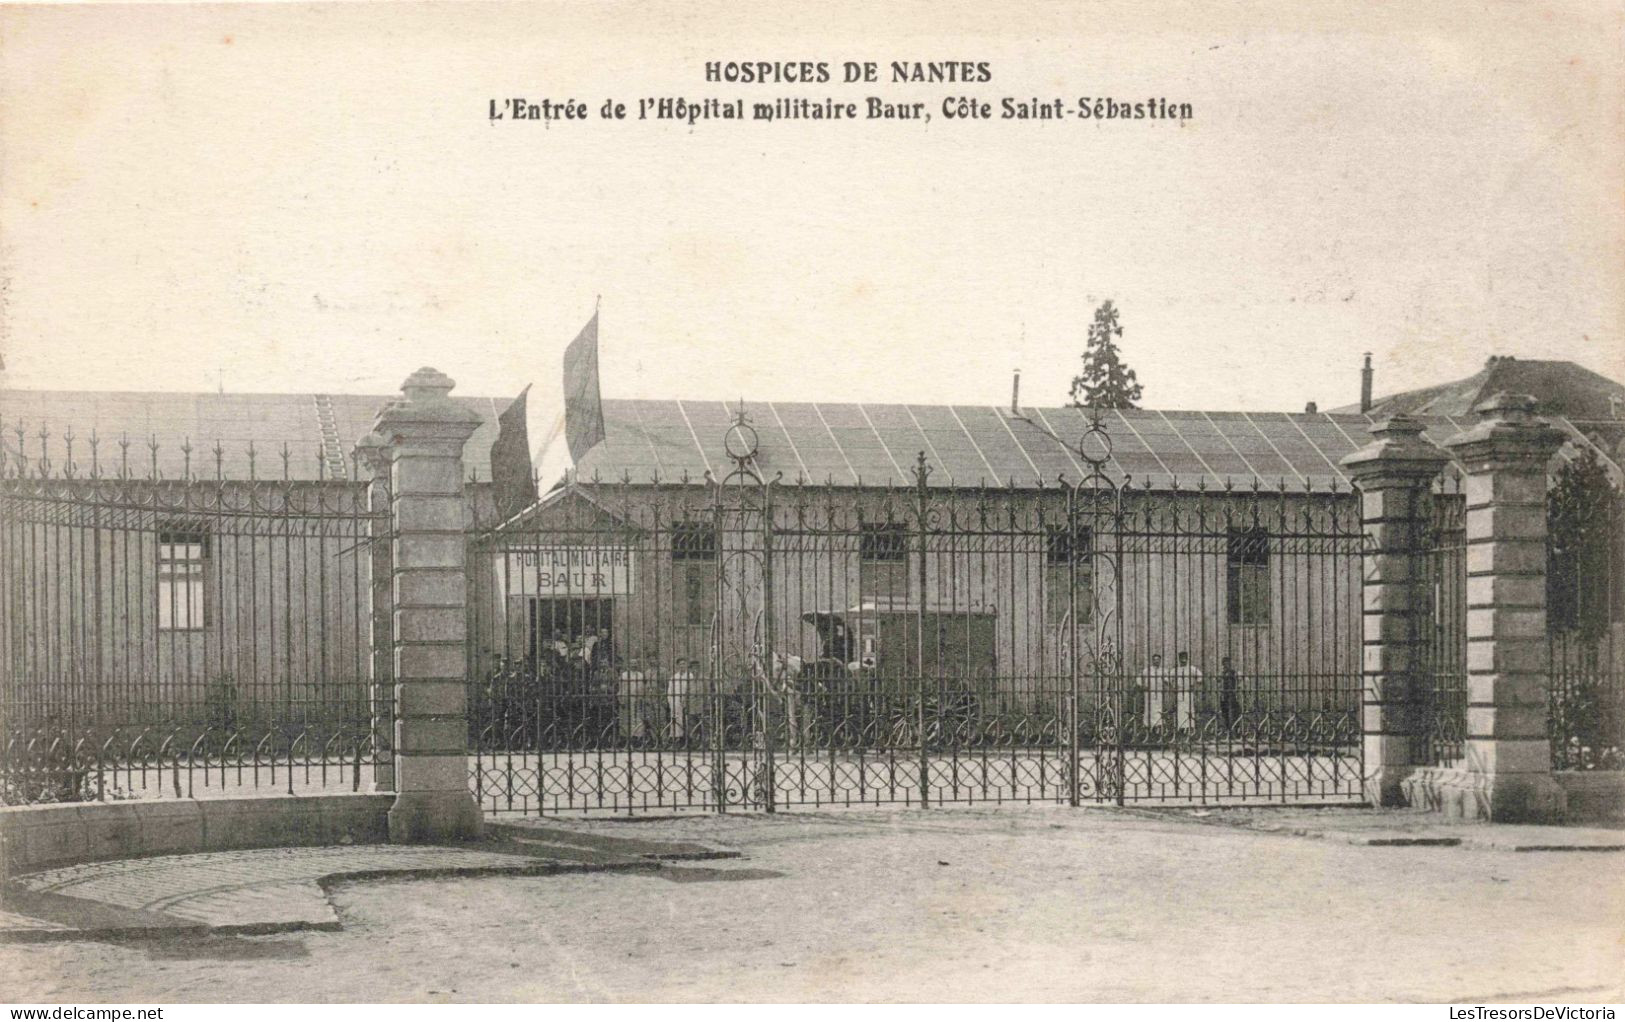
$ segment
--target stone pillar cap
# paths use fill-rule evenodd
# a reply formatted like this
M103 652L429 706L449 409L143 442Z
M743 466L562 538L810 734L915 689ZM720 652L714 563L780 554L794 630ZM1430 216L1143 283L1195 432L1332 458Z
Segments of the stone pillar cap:
M449 395L456 383L450 377L431 367L424 367L411 374L402 385L403 397L389 402L377 413L373 430L380 435L386 444L391 444L407 430L423 435L438 435L466 440L484 421L478 413L452 400Z
M1370 427L1369 431L1375 439L1365 446L1341 459L1340 464L1357 479L1380 474L1398 473L1430 478L1451 460L1451 456L1425 437L1423 423L1408 414L1398 413Z
M1521 421L1533 421L1538 403L1534 395L1501 391L1475 405L1472 410L1483 419L1498 418L1508 422Z
M1400 412L1370 426L1368 432L1379 439L1393 438L1397 440L1409 437L1413 438L1422 436L1426 426L1418 419L1406 413Z
M431 367L425 366L412 373L403 383L400 389L408 401L432 400L447 397L455 387L455 381L445 374Z
M1490 453L1489 447L1504 448L1507 454L1525 454L1541 463L1559 448L1566 439L1565 435L1546 420L1535 415L1537 400L1531 395L1502 391L1477 404L1473 409L1480 417L1480 421L1471 428L1445 442L1446 447L1459 450L1465 455Z

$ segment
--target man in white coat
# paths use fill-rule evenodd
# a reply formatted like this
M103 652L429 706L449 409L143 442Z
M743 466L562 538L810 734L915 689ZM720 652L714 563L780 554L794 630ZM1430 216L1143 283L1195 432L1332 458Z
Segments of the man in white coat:
M1178 661L1172 675L1176 697L1175 726L1181 730L1192 730L1195 726L1197 701L1202 692L1204 682L1202 672L1190 662L1189 653L1181 650L1178 654Z
M674 741L681 741L685 738L688 720L690 695L695 694L695 677L690 668L690 660L679 658L674 665L674 671L668 683L667 696L671 717L671 736Z

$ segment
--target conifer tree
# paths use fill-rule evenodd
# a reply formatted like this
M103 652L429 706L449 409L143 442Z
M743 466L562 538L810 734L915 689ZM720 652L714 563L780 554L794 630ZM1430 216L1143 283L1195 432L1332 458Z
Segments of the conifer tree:
M1142 385L1138 383L1135 372L1124 364L1117 340L1123 333L1116 308L1109 299L1096 310L1094 323L1090 326L1080 374L1073 378L1070 392L1074 406L1085 408L1112 409L1133 409L1142 395Z

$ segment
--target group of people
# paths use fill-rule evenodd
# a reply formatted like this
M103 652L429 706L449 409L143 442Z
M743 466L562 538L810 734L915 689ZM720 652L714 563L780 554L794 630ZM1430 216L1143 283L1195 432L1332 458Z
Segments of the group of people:
M708 698L713 686L707 682L701 659L678 657L669 674L648 670L638 661L630 662L619 676L617 719L620 733L631 740L645 741L654 739L665 723L669 722L668 736L676 742L686 739L699 721L707 717L712 710Z
M700 659L678 657L664 682L637 663L631 664L620 676L620 719L622 733L631 739L646 740L654 737L660 726L660 706L664 703L669 723L668 737L677 742L686 739L698 720L705 719L716 710L706 696L713 694L713 683L707 683L704 665ZM753 672L784 700L792 734L799 727L800 703L797 680L804 666L803 658L778 654L763 656L758 652L752 659ZM720 688L714 694L725 697L738 695L727 682L719 682ZM721 705L725 715L740 710L726 697Z
M522 726L553 726L598 735L617 734L632 741L651 741L662 734L677 742L688 739L698 726L713 724L719 711L731 726L745 726L739 676L713 677L702 658L677 657L668 672L637 658L621 661L606 633L598 632L539 645L534 659L512 659L499 655L472 712L481 728L494 725L503 733ZM766 658L759 653L751 659L751 672L785 702L792 730L800 726L801 703L798 685L804 665L803 658L778 654Z
M487 695L488 711L528 713L538 699L557 702L551 714L558 718L579 718L593 731L615 733L633 741L652 741L663 732L671 741L683 741L719 711L730 721L745 712L729 683L710 678L706 664L699 658L677 657L668 673L634 659L621 665L605 635L599 633L544 647L546 663L538 671L508 664L495 673ZM1211 719L1230 729L1242 719L1242 680L1229 656L1222 657L1214 684L1182 649L1173 666L1165 666L1162 654L1151 655L1148 666L1134 679L1128 708L1135 722L1148 730L1190 732ZM751 659L752 676L765 683L764 690L776 694L791 737L818 726L819 705L804 705L813 695L805 690L812 670L800 656L764 655L758 651ZM868 665L845 665L851 676L861 676Z
M1162 727L1185 731L1196 729L1199 718L1216 713L1219 721L1226 728L1232 727L1241 716L1240 678L1229 655L1221 659L1217 697L1209 689L1202 670L1192 663L1188 651L1178 651L1176 666L1165 668L1161 654L1152 654L1148 668L1139 676L1136 689L1140 702L1141 722L1146 729Z

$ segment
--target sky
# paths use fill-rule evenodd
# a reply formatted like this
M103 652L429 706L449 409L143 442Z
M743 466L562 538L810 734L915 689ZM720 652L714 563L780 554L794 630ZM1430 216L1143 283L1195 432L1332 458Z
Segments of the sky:
M0 343L9 387L391 393L414 368L431 364L458 380L458 394L509 395L534 382L533 436L556 412L561 353L601 301L602 389L607 397L1003 404L1019 366L1025 404L1064 404L1095 306L1109 298L1121 309L1123 349L1152 407L1289 411L1357 402L1361 353L1374 353L1379 394L1467 376L1493 354L1574 360L1619 379L1625 371L1625 3L1491 3L1311 4L786 5L642 4L0 7ZM868 96L926 104L931 122L680 124L597 119L604 99L834 97L861 103ZM981 84L709 84L707 60L877 61L985 60L993 80ZM940 116L943 98L1150 96L1192 103L1189 122L952 122ZM491 99L582 99L594 118L547 124L487 119Z

